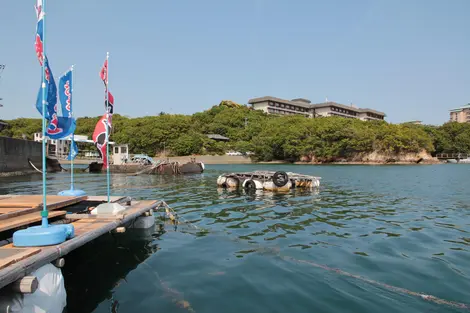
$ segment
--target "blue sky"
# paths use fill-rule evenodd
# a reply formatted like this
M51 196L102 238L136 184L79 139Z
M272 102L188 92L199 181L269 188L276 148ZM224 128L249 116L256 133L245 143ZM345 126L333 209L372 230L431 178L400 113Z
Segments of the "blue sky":
M303 96L315 103L329 100L347 104L352 103L386 112L387 120L394 123L418 119L431 124L440 124L448 120L448 110L470 102L470 0L331 0L325 1L303 0L181 0L177 1L145 0L132 1L90 0L71 1L47 0L46 8L47 54L56 80L71 64L75 64L74 109L76 116L97 116L103 113L103 85L97 74L109 50L109 84L115 98L115 112L133 117L156 114L160 112L191 114L208 108L224 99L245 103L251 98L269 95L289 99ZM0 5L0 62L7 65L0 82L0 97L4 98L0 118L40 117L34 106L40 82L40 69L34 50L35 19L34 0L1 0Z

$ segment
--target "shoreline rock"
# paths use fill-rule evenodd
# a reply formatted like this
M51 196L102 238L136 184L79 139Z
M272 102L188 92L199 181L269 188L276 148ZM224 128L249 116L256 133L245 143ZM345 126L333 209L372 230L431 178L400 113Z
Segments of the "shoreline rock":
M380 152L362 153L358 153L348 158L337 159L337 158L326 160L319 159L314 156L302 156L299 162L294 162L297 164L339 164L370 165L389 165L394 164L398 165L417 164L438 164L443 163L424 150L416 153L386 153Z

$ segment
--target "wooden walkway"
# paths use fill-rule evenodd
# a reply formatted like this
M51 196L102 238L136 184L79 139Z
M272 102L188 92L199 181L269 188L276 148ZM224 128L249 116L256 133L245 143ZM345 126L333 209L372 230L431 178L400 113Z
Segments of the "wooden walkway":
M464 153L439 153L441 154L436 154L436 157L439 159L454 159L458 160L461 159L465 159L470 158L470 154Z
M24 248L15 248L12 243L0 247L0 289L27 275L38 268L48 263L52 262L91 241L121 226L128 224L140 216L159 207L164 202L153 200L138 201L125 204L121 203L126 209L118 215L104 215L99 216L88 214L68 214L67 209L83 201L97 205L106 201L106 197L87 197L47 196L47 202L50 219L55 218L60 220L64 223L71 223L75 230L75 236L61 244L52 246ZM40 211L42 207L42 196L0 196L0 233L16 229L20 229L41 221ZM114 202L126 201L126 197L114 197L110 200Z

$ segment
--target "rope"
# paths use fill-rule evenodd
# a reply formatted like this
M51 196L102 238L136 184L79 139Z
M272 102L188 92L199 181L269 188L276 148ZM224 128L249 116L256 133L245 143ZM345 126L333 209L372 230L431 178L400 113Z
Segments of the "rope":
M337 268L333 268L323 264L319 264L308 260L298 259L288 256L281 255L277 249L273 252L280 258L286 261L289 261L307 265L341 275L346 277L353 278L362 282L381 287L395 293L408 295L416 297L432 303L438 304L460 309L470 310L470 304L463 303L444 299L428 294L413 291L403 288L387 284L377 281L358 275L347 272ZM164 207L166 215L176 224L178 224L178 215L166 202L162 201L159 208ZM263 254L265 254L273 249L262 247L258 250ZM198 229L200 228L191 223L186 221L186 223ZM163 287L164 284L158 276L158 278Z
M32 160L28 159L29 164L37 171L42 174L42 171L37 168L31 161Z
M442 305L463 309L470 310L470 305L468 304L442 299L435 296L422 293L416 292L403 288L390 285L370 279L334 268L306 260L296 259L292 257L279 255L280 259L289 260L301 264L305 264L328 271L336 273L340 275L352 278L374 285L378 286L397 293L405 294L420 298L427 301Z
M176 225L181 224L180 222L179 224L179 219L183 220L184 223L193 227L198 230L202 230L198 226L188 221L182 217L181 217L164 201L162 201L159 207L160 208L163 206L165 210L165 212L168 218Z
M139 265L143 265L147 267L149 272L153 274L160 285L164 293L164 296L171 298L171 301L178 307L186 310L190 313L196 313L196 312L189 302L184 297L183 293L175 289L170 287L168 283L162 280L160 276L156 270L146 263L146 260L141 260L127 247L122 247L118 246L117 248L126 250L133 255L135 259L139 264ZM116 313L119 306L119 302L114 299L114 294L112 294L111 301L110 310L112 313ZM117 244L117 241L114 242Z
M381 287L395 293L410 295L433 303L461 309L470 310L470 304L447 300L431 295L413 291L403 288L387 284L377 281L358 275L347 272L337 268L333 268L323 264L319 264L311 261L301 259L297 259L290 256L285 256L280 254L278 249L273 252L280 258L286 261L290 261L315 267L347 277L353 278L369 284ZM166 202L162 201L161 205L165 206L165 211L170 220L175 221L176 225L178 222L176 213L172 208L168 206ZM257 249L261 254L265 254L273 249L261 247ZM189 222L184 222L200 230L197 226ZM234 239L238 242L240 240Z

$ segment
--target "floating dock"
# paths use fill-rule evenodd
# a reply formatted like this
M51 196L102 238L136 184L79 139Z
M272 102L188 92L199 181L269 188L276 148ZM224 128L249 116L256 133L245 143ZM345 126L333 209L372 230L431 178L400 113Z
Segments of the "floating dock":
M166 207L166 202L155 200L134 201L127 197L111 197L109 201L120 204L125 209L117 214L89 214L92 209L102 203L107 203L107 197L95 196L70 197L66 196L47 196L47 206L49 213L49 224L73 224L75 231L74 237L58 245L38 247L20 248L13 246L11 237L14 231L33 225L37 225L41 223L42 196L30 195L6 195L0 197L0 289L12 284L23 285L18 292L33 293L38 284L34 285L34 276L29 280L23 281L30 273L52 262L59 260L72 251L109 232L124 232L126 227L134 227L139 219L150 219L154 222L143 224L153 226L156 221L152 213L160 207Z
M278 172L270 171L255 171L253 172L247 172L224 174L218 177L217 181L217 185L222 188L226 188L237 189L241 187L246 190L287 191L294 188L314 188L320 186L320 177L312 176L289 172L277 171Z

